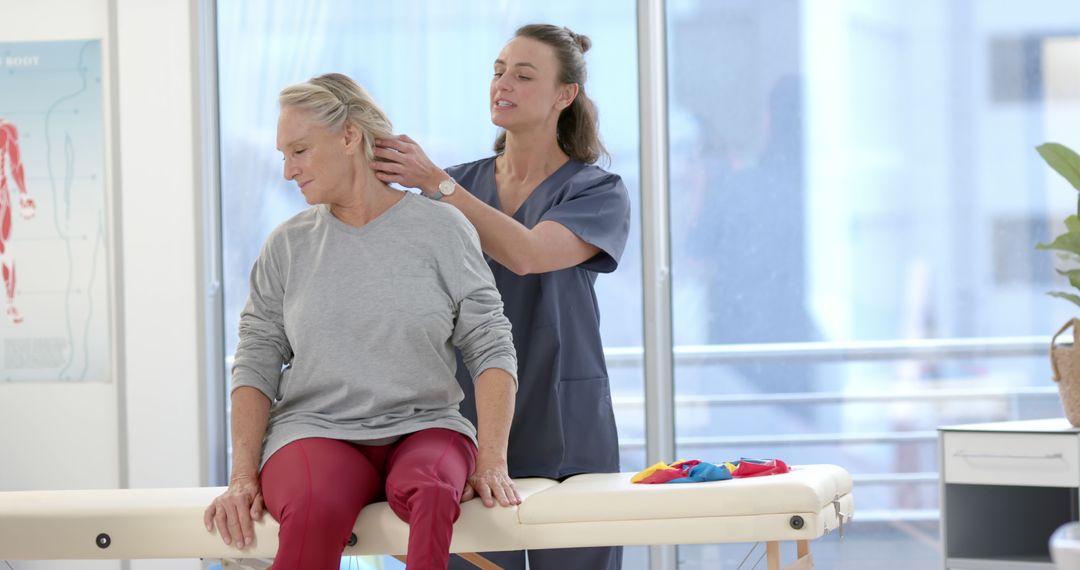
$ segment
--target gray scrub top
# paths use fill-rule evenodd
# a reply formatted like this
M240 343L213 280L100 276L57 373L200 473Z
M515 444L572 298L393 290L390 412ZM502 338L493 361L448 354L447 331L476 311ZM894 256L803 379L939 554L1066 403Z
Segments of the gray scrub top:
M509 321L518 358L518 390L508 449L509 472L512 477L537 476L560 479L577 473L619 471L619 450L608 377L599 328L599 312L594 286L597 274L615 271L629 235L629 196L619 176L571 159L540 184L512 216L529 229L545 219L559 223L602 251L578 266L548 273L519 276L497 262L487 257ZM501 210L495 183L495 156L446 169L460 185L491 206ZM460 412L476 424L473 382L459 358L457 378L465 393Z

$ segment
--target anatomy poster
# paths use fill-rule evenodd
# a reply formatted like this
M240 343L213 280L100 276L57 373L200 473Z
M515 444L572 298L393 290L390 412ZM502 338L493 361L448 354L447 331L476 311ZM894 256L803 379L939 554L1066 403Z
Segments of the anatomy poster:
M3 280L0 307L0 382L65 382L110 381L112 375L110 333L108 225L105 168L101 41L97 40L0 43L0 272Z

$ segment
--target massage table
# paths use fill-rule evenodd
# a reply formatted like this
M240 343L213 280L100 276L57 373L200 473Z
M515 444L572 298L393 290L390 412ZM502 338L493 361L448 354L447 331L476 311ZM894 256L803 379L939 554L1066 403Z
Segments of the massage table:
M570 477L562 482L531 477L515 481L523 502L517 508L486 508L478 499L463 504L450 548L484 570L499 568L473 552L620 545L696 544L765 542L768 570L781 570L779 542L796 541L798 558L786 568L793 570L813 567L808 542L844 525L853 514L852 479L845 469L831 465L804 465L780 475L702 483L645 485L629 483L633 473L587 474ZM273 557L277 544L277 523L268 515L255 526L256 542L243 552L223 544L218 534L205 531L203 510L224 488L200 488L0 492L0 560ZM385 502L363 508L344 555L392 555L401 559L407 550L408 526L396 517Z

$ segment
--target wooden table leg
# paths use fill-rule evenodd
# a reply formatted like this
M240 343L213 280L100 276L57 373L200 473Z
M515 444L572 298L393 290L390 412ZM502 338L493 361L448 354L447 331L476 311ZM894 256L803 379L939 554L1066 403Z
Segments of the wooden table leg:
M812 570L813 564L812 554L810 553L809 542L808 540L797 540L797 560L792 564L784 569L787 570Z
M458 556L470 563L477 568L481 570L503 570L500 566L488 560L481 555L476 553L457 553ZM394 555L393 557L403 563L406 563L406 556Z
M469 562L481 570L503 570L500 566L488 560L481 555L476 553L458 553L457 555Z
M767 570L781 570L780 561L780 554L779 543L776 541L769 541L766 546L767 554Z

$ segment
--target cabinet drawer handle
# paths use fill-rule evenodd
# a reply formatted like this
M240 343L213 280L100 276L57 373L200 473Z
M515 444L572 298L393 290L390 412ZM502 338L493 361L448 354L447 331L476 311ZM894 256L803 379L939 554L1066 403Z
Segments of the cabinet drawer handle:
M1042 455L1024 455L1002 454L974 453L970 453L960 450L954 453L954 457L971 459L975 458L984 459L1008 459L1031 460L1045 460L1064 459L1062 452Z

